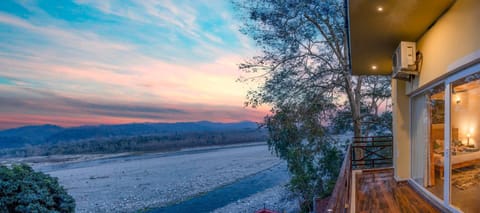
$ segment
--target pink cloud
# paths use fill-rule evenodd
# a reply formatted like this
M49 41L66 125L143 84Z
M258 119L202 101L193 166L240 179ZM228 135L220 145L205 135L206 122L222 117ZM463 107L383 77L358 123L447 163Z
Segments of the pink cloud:
M239 106L206 105L204 104L175 104L173 103L161 104L141 102L126 102L122 101L114 102L95 100L75 99L47 92L28 89L24 91L14 91L19 89L9 90L23 95L21 99L20 97L4 96L0 95L0 101L2 106L0 109L0 128L4 128L25 125L50 123L65 126L75 126L87 124L106 124L140 122L171 122L188 121L209 120L223 122L232 122L245 120L260 121L268 112L268 107L256 109L246 108Z
M0 56L0 77L11 78L14 85L0 85L0 128L31 124L40 124L49 123L67 126L75 126L85 124L144 122L166 122L208 120L225 122L245 120L260 121L268 111L268 107L255 110L242 108L249 85L235 82L239 74L237 64L250 55L244 52L226 54L225 50L220 49L202 40L206 37L220 44L222 40L209 34L202 35L195 24L194 15L184 20L170 19L162 16L154 11L147 11L152 15L165 21L175 22L172 26L181 27L198 40L199 45L191 50L192 54L198 52L203 53L207 52L218 57L210 61L180 64L150 57L137 50L138 47L110 40L91 32L74 29L61 29L57 19L44 26L35 25L23 19L0 12L0 23L28 31L30 36L44 38L52 43L47 45L40 44L31 46L5 43L1 46L17 50ZM165 4L169 11L179 17L184 17L185 8L177 8L170 4ZM153 8L155 2L145 2L144 7ZM105 10L111 10L110 4L99 4ZM171 113L161 113L163 108L172 109ZM185 113L174 113L175 109ZM114 11L114 13L122 13L126 11ZM132 110L136 107L144 110ZM169 51L167 48L158 51Z
M219 122L235 122L247 120L252 121L261 122L266 112L251 110L246 110L242 112L241 110L229 111L214 111L208 110L206 111L201 110L197 111L191 111L187 116L173 116L169 118L162 119L132 118L113 116L105 116L86 114L76 114L60 115L50 114L46 115L38 114L32 114L20 113L16 114L0 112L0 129L5 129L28 125L54 124L66 127L85 125L112 124L132 123L155 122L185 122L190 121L211 120Z
M97 97L110 99L114 95L120 97L126 90L132 95L125 95L121 98L130 97L137 101L145 99L144 95L158 101L165 100L176 103L200 103L204 104L213 103L220 105L239 106L243 103L247 89L246 85L236 82L238 70L235 62L239 61L238 56L223 57L212 63L189 66L173 64L155 60L146 60L135 65L122 68L132 72L126 73L118 73L106 68L98 66L84 65L82 63L69 66L63 65L48 64L31 60L27 61L0 59L2 64L24 70L23 72L8 72L5 76L17 79L29 79L40 82L51 83L55 90L66 92L81 91L93 87L105 89L97 92ZM75 82L66 84L62 87L61 82Z

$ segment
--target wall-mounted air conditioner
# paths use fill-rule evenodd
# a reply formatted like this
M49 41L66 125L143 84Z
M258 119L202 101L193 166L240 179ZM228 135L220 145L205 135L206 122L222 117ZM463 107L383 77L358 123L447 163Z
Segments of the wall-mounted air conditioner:
M393 70L392 77L398 79L406 80L410 80L412 75L418 75L418 72L416 60L417 59L416 54L416 43L414 42L401 41L397 48L392 57L392 61L393 65L392 68Z

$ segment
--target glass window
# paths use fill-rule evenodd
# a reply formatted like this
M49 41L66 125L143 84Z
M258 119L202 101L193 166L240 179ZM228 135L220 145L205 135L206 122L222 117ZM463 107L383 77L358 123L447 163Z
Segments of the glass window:
M427 108L429 117L428 122L428 142L425 154L427 158L427 164L424 171L427 173L426 184L425 183L426 188L440 199L443 199L444 181L444 138L445 98L445 87L443 83L427 92L428 103Z
M443 84L420 95L415 96L411 100L412 117L411 118L412 154L412 179L417 183L428 190L440 199L443 199L443 160L444 118L445 114L444 105L445 101L444 88Z
M478 197L480 194L480 110L480 74L474 74L453 82L451 92L451 135L452 139L451 144L451 170L450 191L451 203L456 207L460 209L464 212L480 212L480 203Z

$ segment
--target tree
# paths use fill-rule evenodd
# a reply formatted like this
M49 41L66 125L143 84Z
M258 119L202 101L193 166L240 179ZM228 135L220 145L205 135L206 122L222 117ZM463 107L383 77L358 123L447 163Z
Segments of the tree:
M287 0L278 1L270 0L245 0L235 4L243 11L245 23L241 31L252 37L263 51L262 55L240 65L240 69L248 73L258 73L265 79L264 86L248 94L248 103L254 105L265 103L280 107L284 104L295 102L304 97L313 94L332 98L331 102L343 98L347 98L351 113L355 136L360 136L361 132L360 126L361 122L360 112L361 96L361 88L364 76L352 76L349 66L346 41L345 13L343 1L337 0L315 0L309 1ZM345 96L338 96L341 92Z
M272 147L276 154L287 161L288 168L292 175L290 182L290 190L296 194L301 198L301 208L302 212L311 212L312 208L312 200L315 196L324 197L328 196L334 187L336 178L338 174L342 158L342 154L333 144L332 139L328 137L324 137L324 129L320 126L316 124L316 114L321 113L323 109L322 105L303 105L303 107L298 108L284 108L275 112L273 116L268 116L264 119L269 133L268 145Z
M344 1L340 0L238 0L234 2L244 22L241 31L252 38L262 50L262 54L240 64L239 69L250 75L239 79L243 81L252 80L261 80L263 85L254 90L248 91L246 104L255 107L262 104L270 104L275 108L287 104L294 104L308 96L316 95L330 98L330 102L335 104L342 103L348 104L353 124L354 136L361 136L362 131L362 102L366 101L363 91L369 88L373 91L369 108L378 108L377 102L389 98L384 95L376 96L380 91L389 94L389 78L382 76L353 76L350 69L347 47L347 31L346 27ZM377 79L385 79L378 83Z
M336 170L331 174L320 174L320 171L331 166L335 168L340 167L340 160L325 161L325 149L336 154L336 148L327 133L327 126L340 120L342 128L351 128L356 137L376 129L362 123L372 123L384 117L379 108L389 99L390 89L389 77L379 76L353 76L350 69L347 46L346 10L343 0L234 0L234 4L243 22L241 32L251 37L262 50L260 54L240 64L238 68L245 73L239 81L255 81L260 83L259 87L248 91L246 105L254 107L264 104L271 106L272 115L265 117L265 124L270 133L269 144L277 154L288 162L289 169L293 176L291 185L307 202L314 196L326 196L329 192L328 183L336 179ZM310 206L306 205L301 207L306 211ZM349 120L353 125L348 125Z
M363 126L362 127L362 132L366 135L371 134L379 134L381 135L387 132L391 133L392 129L391 118L391 106L387 103L391 96L391 90L390 77L386 76L373 75L366 77L365 76L364 85L362 85L361 96L362 96L361 103L361 117ZM380 113L381 105L385 106L383 112ZM388 119L390 116L390 120Z
M56 178L54 178L40 172L35 172L32 168L27 165L15 165L10 168L4 166L0 166L0 212L53 212L74 212L75 206L75 201L59 184Z
M361 110L360 108L361 116L361 131L363 136L376 135L380 135L391 134L392 129L391 118L391 106L388 102L391 96L390 76L365 76L361 91ZM347 131L353 131L353 129L350 105L345 102L337 107L336 113L331 116L331 124L333 132L338 134L339 133Z

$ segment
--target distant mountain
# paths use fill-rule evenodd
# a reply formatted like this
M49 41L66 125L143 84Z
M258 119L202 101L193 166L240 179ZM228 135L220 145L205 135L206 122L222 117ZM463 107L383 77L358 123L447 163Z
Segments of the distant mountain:
M16 147L23 146L27 144L38 144L43 142L51 136L60 132L64 130L62 127L54 125L46 124L47 125L28 126L0 131L0 147Z
M0 131L0 148L8 148L21 147L29 144L34 145L46 143L52 143L99 138L134 136L166 135L197 132L206 132L227 131L236 130L253 129L257 128L257 124L253 122L247 121L232 123L221 123L206 121L200 121L198 122L159 123L137 123L114 125L82 126L77 127L65 128L53 125L28 126Z

